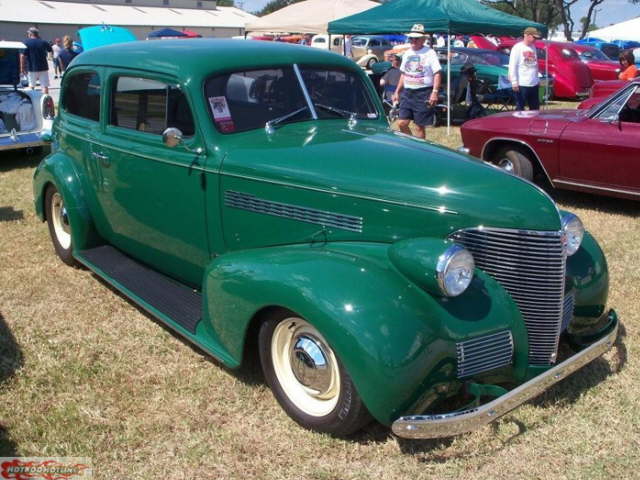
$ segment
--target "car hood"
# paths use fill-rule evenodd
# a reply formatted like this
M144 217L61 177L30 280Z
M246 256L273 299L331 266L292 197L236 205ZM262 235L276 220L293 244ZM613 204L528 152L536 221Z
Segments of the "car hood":
M457 229L482 225L495 227L540 230L556 230L560 228L559 214L553 201L538 187L473 158L442 147L394 133L374 122L365 122L353 129L347 128L346 121L304 122L282 126L272 136L258 130L234 135L233 147L228 148L223 169L225 175L298 188L334 198L343 197L342 204L347 208L356 208L345 213L361 215L356 209L381 212L390 207L394 215L380 216L376 221L389 223L406 222L403 232L411 231L412 235L446 235ZM322 209L323 199L314 197L317 204L304 206Z

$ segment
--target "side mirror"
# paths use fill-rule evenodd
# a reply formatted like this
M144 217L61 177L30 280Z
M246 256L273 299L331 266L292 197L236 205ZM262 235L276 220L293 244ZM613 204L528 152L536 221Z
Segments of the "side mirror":
M163 132L162 137L163 143L168 147L173 148L181 144L183 140L183 133L177 128L173 127L169 127Z

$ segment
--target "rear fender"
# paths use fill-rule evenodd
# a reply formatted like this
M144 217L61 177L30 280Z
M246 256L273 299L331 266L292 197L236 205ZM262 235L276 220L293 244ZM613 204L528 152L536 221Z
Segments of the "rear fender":
M284 307L297 313L318 328L344 364L369 410L380 422L388 424L400 415L416 411L456 386L456 340L507 328L512 329L517 350L516 354L522 373L526 368L527 339L522 319L513 301L497 283L479 270L467 292L455 298L433 297L416 286L393 267L387 256L387 246L362 244L334 245L328 246L287 246L230 253L214 260L207 270L203 287L204 318L209 320L209 333L239 365L242 359L248 328L256 313L273 306Z
M37 215L42 221L46 221L46 215L44 203L46 190L49 185L54 185L61 194L63 198L69 219L74 250L80 250L96 246L102 243L99 236L95 230L80 177L71 159L62 153L56 152L44 158L35 170L33 182L35 211Z

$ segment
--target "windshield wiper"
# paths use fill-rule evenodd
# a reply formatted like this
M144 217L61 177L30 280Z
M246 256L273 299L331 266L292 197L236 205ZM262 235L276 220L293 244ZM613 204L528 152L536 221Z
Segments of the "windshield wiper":
M270 120L265 123L265 131L270 134L275 132L275 126L284 121L300 113L305 110L308 110L308 106L304 106L295 110L294 111L279 117Z
M344 118L355 118L357 115L357 113L331 106L322 104L314 103L315 108L320 108L337 114L343 117Z

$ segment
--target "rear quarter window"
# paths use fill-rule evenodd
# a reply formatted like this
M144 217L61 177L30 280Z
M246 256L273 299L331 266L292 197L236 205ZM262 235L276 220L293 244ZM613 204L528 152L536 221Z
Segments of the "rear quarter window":
M95 72L81 72L77 73L72 73L66 81L64 91L62 97L62 108L65 112L94 121L98 122L100 117L100 112L101 84L99 75Z

